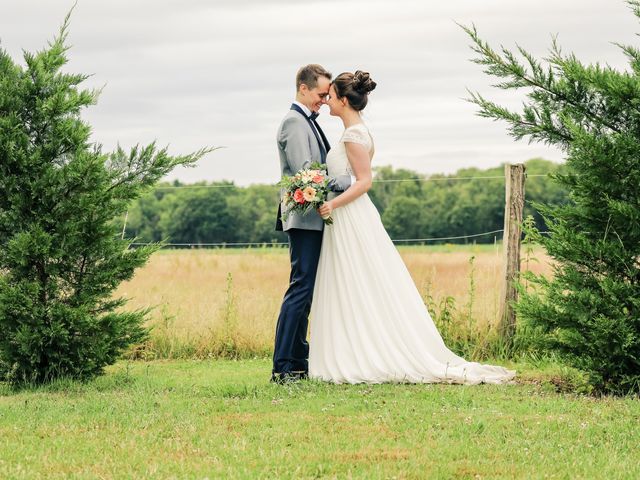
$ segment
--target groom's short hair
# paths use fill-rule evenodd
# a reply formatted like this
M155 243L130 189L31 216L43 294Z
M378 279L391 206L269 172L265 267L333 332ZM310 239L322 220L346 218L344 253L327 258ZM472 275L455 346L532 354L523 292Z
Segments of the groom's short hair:
M326 70L319 64L310 64L300 68L297 73L296 78L296 91L300 89L301 84L305 84L311 89L317 87L317 81L320 76L323 76L330 80L332 79L332 74Z

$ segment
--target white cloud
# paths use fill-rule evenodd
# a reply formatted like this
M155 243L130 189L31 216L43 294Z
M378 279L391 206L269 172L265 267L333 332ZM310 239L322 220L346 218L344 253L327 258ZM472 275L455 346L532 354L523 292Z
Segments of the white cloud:
M195 150L204 145L224 145L228 148L212 153L195 168L176 171L171 177L191 181L201 179L230 179L241 183L277 181L279 173L274 134L292 99L295 70L304 63L319 62L334 73L361 68L369 70L378 84L367 110L367 120L377 142L376 164L390 164L429 173L474 166L483 167L540 156L560 160L560 152L543 146L511 141L503 125L475 116L475 107L463 101L468 87L516 108L521 97L490 88L491 80L470 61L469 39L455 23L476 24L482 36L496 46L513 47L516 42L541 57L547 53L552 34L559 34L560 44L586 61L599 61L623 68L625 59L611 41L634 43L638 23L622 0L540 0L536 2L514 2L510 0L456 0L448 2L343 0L314 2L249 0L124 1L103 2L80 0L72 16L69 41L72 45L68 70L94 74L87 86L106 86L99 104L85 113L94 128L94 139L110 149L119 141L124 147L157 139L177 153ZM17 60L23 48L32 51L43 47L52 38L72 4L71 0L27 1L17 2L2 0L0 23L2 46ZM340 136L341 124L325 112L320 121L331 139Z

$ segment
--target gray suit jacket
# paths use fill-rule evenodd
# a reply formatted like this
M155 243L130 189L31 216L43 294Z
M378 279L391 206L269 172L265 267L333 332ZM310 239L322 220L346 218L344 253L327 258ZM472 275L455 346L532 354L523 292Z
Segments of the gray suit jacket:
M299 170L309 168L312 163L317 162L324 163L327 153L324 146L319 143L308 120L299 112L295 110L289 110L278 129L277 138L277 145L279 153L281 176L290 176L296 174ZM323 230L324 224L317 211L313 210L304 215L293 212L289 213L286 219L282 219L282 230L286 231L293 228L309 230ZM335 191L343 191L350 186L351 178L342 176L332 180L330 188ZM278 217L285 205L281 202Z

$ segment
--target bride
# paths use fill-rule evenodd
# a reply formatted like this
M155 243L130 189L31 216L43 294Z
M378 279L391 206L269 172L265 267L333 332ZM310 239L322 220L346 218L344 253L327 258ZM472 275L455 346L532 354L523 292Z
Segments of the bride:
M368 94L377 86L367 72L358 71L342 73L332 82L327 100L331 115L339 117L343 121L345 129L339 143L329 151L326 162L330 178L345 174L355 175L356 180L349 189L339 195L332 194L318 211L324 217L332 215L334 224L325 226L312 303L309 362L309 377L337 383L370 383L393 382L427 383L438 382L473 384L484 383L502 383L514 378L515 372L501 367L469 362L451 352L445 345L405 265L383 226L378 212L366 193L372 185L371 160L374 153L373 140L360 115L367 103Z

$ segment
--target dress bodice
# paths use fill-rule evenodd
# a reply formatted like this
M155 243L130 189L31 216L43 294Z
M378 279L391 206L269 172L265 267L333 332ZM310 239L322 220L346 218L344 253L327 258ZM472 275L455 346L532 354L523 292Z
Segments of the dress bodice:
M359 123L346 128L338 143L332 147L327 156L326 161L329 177L335 177L341 175L353 175L353 171L350 165L346 152L345 143L350 142L357 143L363 145L369 153L369 157L372 158L374 151L373 141L367 127L363 123Z

